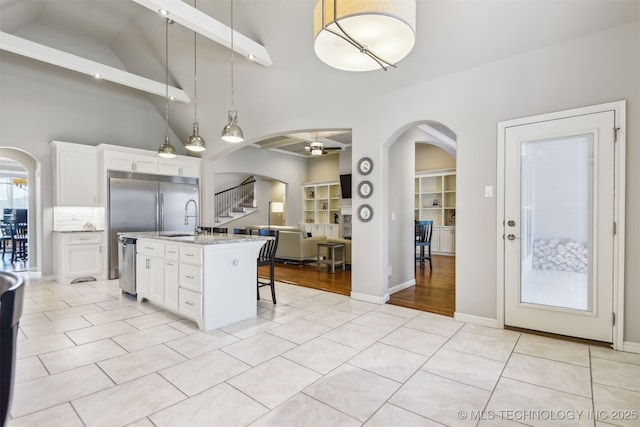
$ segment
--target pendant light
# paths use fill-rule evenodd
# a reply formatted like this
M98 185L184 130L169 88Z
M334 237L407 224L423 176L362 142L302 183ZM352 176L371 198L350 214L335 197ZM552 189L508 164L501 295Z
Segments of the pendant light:
M223 128L222 135L222 139L231 143L238 143L244 140L243 132L237 122L237 111L234 107L234 74L233 69L234 47L233 14L233 0L230 0L231 6L231 57L230 61L231 75L231 104L232 108L228 113L228 124Z
M194 152L201 152L206 150L206 144L203 138L199 134L199 125L197 119L197 32L194 31L194 113L193 134L189 137L185 146L186 149ZM197 9L197 0L194 0L194 9Z
M166 129L165 133L164 142L160 147L158 151L158 156L165 158L172 158L176 157L176 150L174 146L170 143L169 134L169 96L168 73L168 28L171 21L169 18L166 18L165 29L165 72L166 94Z

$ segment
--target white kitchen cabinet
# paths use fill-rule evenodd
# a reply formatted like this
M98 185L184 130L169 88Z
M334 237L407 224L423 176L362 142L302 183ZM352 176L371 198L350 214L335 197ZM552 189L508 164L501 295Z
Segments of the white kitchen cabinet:
M440 251L440 237L441 227L432 227L431 249L432 253L439 253Z
M305 224L304 226L307 233L311 233L312 236L325 236L328 238L339 238L340 229L339 224Z
M262 240L206 245L190 243L179 243L165 240L149 238L138 238L137 243L137 296L139 301L146 299L166 309L177 313L198 323L201 330L208 331L256 316L256 283L257 267L256 260ZM162 298L159 289L159 283L163 285Z
M165 246L165 252L164 260L165 258L164 271L164 285L165 289L164 298L164 303L168 308L178 311L179 287L179 245L167 243Z
M164 255L164 244L156 240L138 239L136 247L136 276L137 294L159 304L164 304L164 280L165 276Z
M83 281L88 279L103 280L105 275L103 270L103 244L104 232L55 232L54 237L56 250L54 254L54 275L57 281L62 284L69 284L75 281Z
M110 170L116 170L130 172L153 174L158 174L158 158L150 154L137 153L133 152L114 150L103 150L103 158L105 169Z
M200 177L200 159L186 156L178 156L172 159L167 159L161 158L158 162L158 174L161 175L178 176L198 178Z
M169 308L173 310L178 310L179 296L179 263L176 261L171 261L165 260L164 269L164 304Z
M455 227L442 227L440 231L439 248L439 253L446 253L451 254L455 253Z
M86 145L69 143L58 141L51 141L54 162L53 166L54 186L54 206L70 206L77 207L96 206L98 202L98 193L97 170L98 160L96 147Z

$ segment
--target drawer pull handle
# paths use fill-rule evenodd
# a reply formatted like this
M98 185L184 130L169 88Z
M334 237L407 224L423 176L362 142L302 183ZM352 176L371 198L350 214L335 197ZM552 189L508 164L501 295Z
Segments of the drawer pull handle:
M239 265L239 261L238 259L234 259L232 262L232 265L235 266Z
M145 245L145 249L151 250L155 249L152 247L146 247Z
M189 275L188 275L184 276L189 279L192 279L193 281L194 277Z
M190 301L186 301L185 304L188 305L193 306L194 304L194 303Z
M194 255L195 254L185 253L185 256L193 257Z
M166 265L170 266L174 266L174 264L172 263L167 262Z

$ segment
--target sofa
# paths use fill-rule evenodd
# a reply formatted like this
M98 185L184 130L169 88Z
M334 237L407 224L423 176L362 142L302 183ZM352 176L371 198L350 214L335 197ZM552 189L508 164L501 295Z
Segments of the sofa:
M335 239L324 236L308 236L304 226L275 226L271 225L270 229L280 231L278 248L276 254L276 259L283 261L295 261L302 264L306 261L315 261L317 258L317 243L336 242L345 243L345 264L351 265L351 241L344 239ZM269 227L265 225L252 225L245 228L252 230L268 229ZM321 255L326 257L326 251L322 251Z

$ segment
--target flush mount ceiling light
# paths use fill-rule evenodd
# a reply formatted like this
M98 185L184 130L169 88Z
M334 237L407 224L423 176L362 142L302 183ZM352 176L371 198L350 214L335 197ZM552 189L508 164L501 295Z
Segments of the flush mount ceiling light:
M388 66L397 67L397 63L410 53L415 43L416 13L416 0L318 0L314 10L314 34L315 38L314 49L318 57L327 64L335 68L346 71L368 71L380 68L386 71Z
M194 152L201 152L206 150L206 144L203 138L199 134L199 126L197 118L197 34L194 30L194 113L193 134L189 137L185 146L186 149ZM197 8L196 0L194 0L194 8Z
M230 143L238 143L244 140L243 132L237 122L237 111L234 107L234 72L233 68L234 50L233 9L233 0L230 0L231 8L231 56L230 60L231 72L231 104L232 108L228 113L228 124L223 128L222 135L222 139Z
M314 141L309 144L310 150L312 155L322 155L323 153L323 143L319 141Z
M170 143L169 132L169 102L168 67L168 30L171 20L167 18L165 24L165 70L166 102L166 128L164 140L158 151L158 156L165 158L172 158L176 157L176 150L174 146Z

